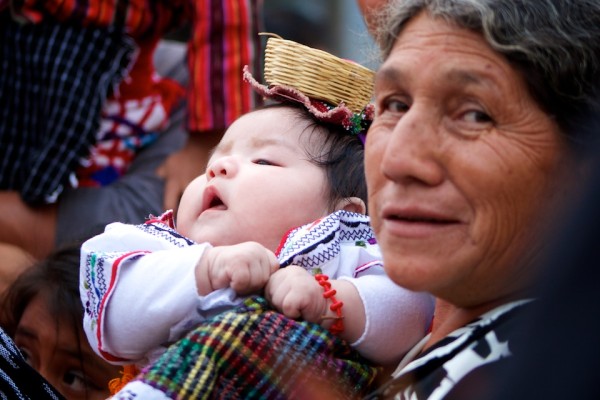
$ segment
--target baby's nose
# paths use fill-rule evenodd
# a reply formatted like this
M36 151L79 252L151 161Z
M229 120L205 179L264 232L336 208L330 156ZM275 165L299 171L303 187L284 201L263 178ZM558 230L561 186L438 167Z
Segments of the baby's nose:
M225 157L220 157L219 159L213 160L207 168L207 172L206 175L208 180L209 180L218 176L221 177L231 177L235 172L237 168L236 163L233 157L229 156Z

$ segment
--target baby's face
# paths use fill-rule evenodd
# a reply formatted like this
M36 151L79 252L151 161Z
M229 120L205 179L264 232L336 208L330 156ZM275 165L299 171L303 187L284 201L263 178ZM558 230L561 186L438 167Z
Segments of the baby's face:
M57 390L68 399L77 400L77 399L98 400L106 399L110 394L108 386L109 381L120 376L120 367L109 364L103 360L93 352L82 332L78 331L72 320L68 318L57 320L48 308L46 296L38 294L30 302L25 309L16 329L14 341L20 349L29 364L35 369Z
M240 118L229 128L209 161L206 174L199 177L190 184L182 197L177 217L177 228L181 233L198 242L209 242L214 245L229 245L254 240L275 252L282 237L288 230L310 222L328 214L326 177L323 169L309 162L305 153L305 146L299 140L309 140L310 134L301 135L307 122L299 121L288 108L272 108L253 112Z

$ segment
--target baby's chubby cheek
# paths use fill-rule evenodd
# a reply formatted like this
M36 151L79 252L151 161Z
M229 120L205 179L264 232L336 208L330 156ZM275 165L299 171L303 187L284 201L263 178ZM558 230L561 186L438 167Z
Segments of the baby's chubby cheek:
M205 174L202 174L189 183L184 192L180 200L176 215L176 228L178 232L184 235L188 235L191 228L194 222L199 215L202 209L203 194L207 184L207 180Z

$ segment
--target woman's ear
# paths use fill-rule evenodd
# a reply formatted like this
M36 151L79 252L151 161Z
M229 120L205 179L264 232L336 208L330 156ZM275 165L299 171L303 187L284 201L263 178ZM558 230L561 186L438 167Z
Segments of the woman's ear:
M361 199L357 197L348 197L338 201L335 205L334 210L343 210L357 213L366 214L367 209L365 202Z

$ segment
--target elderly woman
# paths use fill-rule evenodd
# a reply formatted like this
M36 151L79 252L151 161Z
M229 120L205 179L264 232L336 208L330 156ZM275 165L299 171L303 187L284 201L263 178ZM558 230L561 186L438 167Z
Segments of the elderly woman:
M421 399L460 398L474 378L498 366L500 361L511 355L510 338L515 316L527 308L526 293L532 282L533 271L542 252L539 231L548 227L547 209L555 210L566 197L566 174L572 179L577 173L577 147L587 139L583 116L598 111L600 51L600 2L576 0L402 0L389 5L385 10L388 22L377 35L385 59L377 74L375 88L376 117L367 137L365 158L372 223L383 253L386 273L398 284L415 291L425 291L437 296L437 305L431 333L407 355L393 375L393 379L372 394L372 398Z

